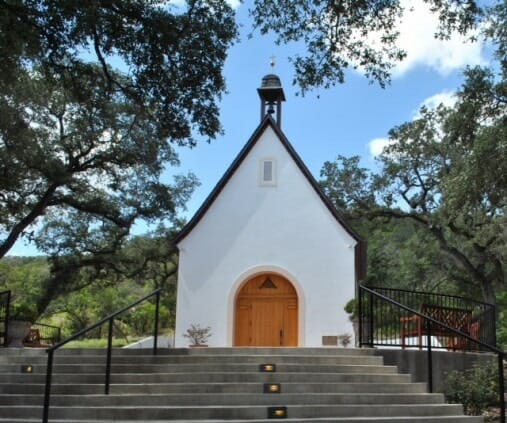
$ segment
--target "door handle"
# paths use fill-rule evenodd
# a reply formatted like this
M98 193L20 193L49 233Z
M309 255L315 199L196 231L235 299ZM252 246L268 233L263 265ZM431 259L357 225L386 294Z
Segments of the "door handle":
M280 340L280 346L283 346L284 334L283 328L282 330L281 328L279 332Z

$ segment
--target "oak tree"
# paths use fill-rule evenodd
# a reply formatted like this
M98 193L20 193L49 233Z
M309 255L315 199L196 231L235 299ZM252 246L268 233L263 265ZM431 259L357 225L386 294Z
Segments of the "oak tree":
M389 136L391 141L378 158L381 171L376 173L360 168L357 158L347 159L340 156L337 161L326 163L321 173L325 192L332 198L342 198L336 206L347 209L350 213L380 222L384 219L393 220L409 220L416 224L437 242L442 253L453 261L455 267L466 274L467 281L481 291L485 302L495 303L495 289L505 287L507 251L507 92L503 78L497 79L489 69L475 68L465 71L466 81L457 94L456 104L452 107L439 106L435 109L421 108L418 118L391 129Z
M165 1L111 0L78 2L70 0L1 0L0 5L0 213L0 257L4 256L21 237L35 241L42 251L55 255L78 254L105 254L115 249L127 236L133 224L141 220L152 222L175 218L178 208L182 207L196 183L192 175L178 177L171 184L160 182L160 176L166 167L179 164L173 144L194 146L198 139L211 139L220 131L217 102L225 88L222 70L227 50L237 35L233 11L225 2L214 0L191 0L183 7L176 7Z

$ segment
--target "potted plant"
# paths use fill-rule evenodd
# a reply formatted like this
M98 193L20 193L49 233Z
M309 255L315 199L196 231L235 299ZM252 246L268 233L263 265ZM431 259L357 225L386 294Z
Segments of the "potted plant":
M210 326L202 328L199 324L191 324L183 336L191 341L190 347L205 347L209 346L206 343L211 335L211 330Z
M31 327L38 316L35 306L31 306L23 302L17 302L10 303L9 311L8 336L10 339L9 347L19 348L23 348L23 341L29 333Z

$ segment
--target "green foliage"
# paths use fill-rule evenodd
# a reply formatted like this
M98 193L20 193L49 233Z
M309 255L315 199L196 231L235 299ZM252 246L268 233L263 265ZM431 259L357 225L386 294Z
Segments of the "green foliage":
M124 316L120 316L121 321L128 326L133 334L140 335L147 334L154 331L154 320L156 305L151 303L143 303ZM171 318L171 314L165 306L160 306L159 313L159 323L160 327L165 328L172 327L174 324Z
M85 268L75 275L76 284L80 289L53 300L49 308L56 313L65 313L69 332L73 333L124 307L158 288L162 288L160 311L160 327L173 327L175 316L176 288L177 254L170 240L172 235L161 231L157 236L153 235L139 236L133 239L124 247L115 254L108 257L109 266L101 267L99 273L93 268ZM154 306L149 303L142 303L134 310L121 316L118 320L117 329L129 335L142 335L151 332L153 327Z
M486 302L495 303L495 289L505 289L505 264L507 260L506 212L507 196L507 120L505 80L496 80L490 69L475 68L465 71L465 83L458 93L456 104L452 107L439 106L432 110L422 107L417 118L390 130L390 143L378 158L380 171L375 173L360 168L358 158L347 159L339 156L335 162L325 164L321 173L323 189L336 206L355 221L358 229L368 240L370 273L368 284L430 289L443 288L448 292L465 291L475 297L481 292Z
M460 270L450 258L441 254L438 242L423 228L417 223L408 219L371 218L368 211L377 209L375 194L370 189L373 183L373 177L368 170L359 168L359 157L347 158L340 156L333 162L326 162L321 171L321 185L327 196L341 213L353 224L354 228L368 243L368 276L364 282L372 286L411 289L469 296L478 295L469 285L472 281L467 277L466 273Z
M11 303L9 313L9 319L15 320L26 321L34 323L38 316L36 309L34 304L29 304L22 302L15 302L17 301Z
M497 319L496 323L497 335L497 344L499 348L505 351L507 350L507 290L503 290L497 293Z
M163 1L84 2L36 0L2 3L0 49L2 59L0 71L0 259L20 237L33 242L49 256L45 274L37 275L37 283L14 276L16 299L35 306L39 314L58 312L48 309L55 298L68 295L92 284L111 286L125 279L136 279L152 287L170 285L176 266L174 247L170 243L171 232L162 227L147 242L129 237L131 228L142 221L152 225L168 222L179 225L177 216L197 184L194 175L177 176L172 183L160 183L160 176L167 167L179 165L173 144L194 146L199 138L212 138L220 132L217 101L226 88L221 72L226 51L236 36L233 10L223 1L192 1L186 6L174 7ZM93 307L84 309L77 299L71 327L81 327L101 313ZM171 301L174 294L165 293L166 300Z
M107 316L128 305L149 293L152 289L148 286L141 287L134 281L126 279L112 286L105 286L101 284L94 284L70 295L59 299L52 304L51 308L55 310L58 316L64 316L61 321L63 337L67 337L89 326ZM146 336L153 333L154 327L155 305L150 302L144 302L118 316L114 322L113 333L115 337L126 339L137 337ZM159 328L171 328L174 323L174 310L170 311L166 305L162 303L159 309ZM87 334L81 339L94 338L99 338L107 336L107 324Z
M73 286L50 284L53 279L49 277L49 263L45 257L28 258L6 257L0 260L0 290L12 290L14 300L13 307L21 308L32 313L40 308L46 310L40 320L62 327L62 337L67 337L137 300L157 288L162 288L160 308L160 328L170 328L174 327L176 294L177 253L171 242L173 235L160 229L157 235L139 236L131 240L117 252L107 257L108 266L94 267L83 267L72 275ZM144 335L151 333L153 328L154 304L148 302L140 304L136 309L121 316L115 323L115 335L120 337ZM99 337L104 335L108 327L104 327L86 336L91 337Z
M466 71L466 81L458 96L458 100L454 108L446 108L442 105L434 110L421 109L420 118L395 128L389 133L393 142L380 157L383 168L381 181L376 187L386 206L393 207L385 199L397 199L405 203L406 210L391 210L378 213L389 217L410 219L422 226L439 243L439 247L469 274L469 278L479 283L487 302L494 302L494 286L501 286L504 282L506 255L504 230L507 193L507 136L505 123L506 113L503 104L507 99L498 96L497 87L490 71L478 68Z
M37 308L44 311L55 298L67 296L89 286L106 287L118 285L125 281L132 281L139 286L151 291L157 288L164 288L162 295L162 302L174 313L177 263L177 254L176 249L172 241L175 231L159 227L156 233L139 236L125 240L109 250L107 254L81 256L77 255L71 255L52 257L50 261L51 269L50 277L46 278L40 286L40 293L37 298ZM79 315L78 320L83 320L88 313L84 312ZM131 293L139 293L137 288Z
M90 338L88 339L84 339L72 341L67 344L62 347L64 348L107 348L108 342L107 338ZM120 348L137 341L136 337L127 339L123 338L113 338L112 342L112 346Z
M349 315L350 320L355 320L358 316L358 299L354 298L350 300L345 304L344 309Z
M26 320L34 322L41 314L36 306L37 299L41 293L41 286L48 276L49 270L46 257L6 257L0 260L0 290L11 290L11 302L10 317L21 320Z
M497 405L499 400L498 387L498 367L492 363L487 365L475 365L470 369L463 372L454 371L448 374L443 388L443 392L449 402L463 404L466 415L480 415L489 407Z
M136 287L131 283L121 283L114 286L105 286L101 284L94 284L70 295L61 298L53 303L52 308L59 313L65 313L64 336L69 336L87 327L141 297L143 294L141 289L131 289ZM87 337L99 337L104 335L107 330L107 325L95 333L88 334Z
M20 237L35 241L39 249L57 259L58 277L69 285L81 264L99 267L105 262L104 257L118 250L125 242L133 225L141 220L151 224L163 221L173 221L196 185L194 175L178 176L171 184L159 182L165 167L178 165L178 160L173 144L194 146L199 138L211 139L220 132L218 101L225 89L225 83L221 73L227 50L237 35L234 14L226 2L215 0L192 1L178 8L163 1L88 2L37 0L32 1L2 2L0 21L0 141L0 257L4 256Z

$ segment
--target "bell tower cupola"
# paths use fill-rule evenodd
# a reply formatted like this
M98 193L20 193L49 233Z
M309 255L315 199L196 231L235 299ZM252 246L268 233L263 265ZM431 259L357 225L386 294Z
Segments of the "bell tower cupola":
M273 115L278 126L281 128L281 102L286 101L283 89L281 85L280 78L274 72L266 75L262 78L261 87L257 89L261 102L261 122L264 117L267 114ZM274 58L272 58L270 63L272 68L274 68Z

